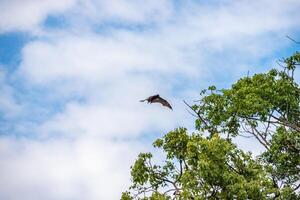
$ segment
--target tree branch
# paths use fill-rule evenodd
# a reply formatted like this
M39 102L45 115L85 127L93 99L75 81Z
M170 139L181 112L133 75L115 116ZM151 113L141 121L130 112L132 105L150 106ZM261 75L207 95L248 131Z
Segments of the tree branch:
M297 44L300 44L300 42L299 42L287 35L286 36L286 37Z
M178 177L175 181L176 184L180 179L181 178L183 173L182 160L179 161L180 165L180 173Z
M207 121L197 112L186 102L183 100L184 104L188 106L193 112L194 110L194 112L201 121L211 134L213 134L217 132L217 130L214 130L216 129L210 127ZM194 114L193 116L195 116Z
M242 123L241 126L244 130L244 131L253 135L259 142L260 143L268 150L270 148L266 145L268 144L266 144L261 140L259 136L257 136L254 132L252 128L252 131L249 131Z

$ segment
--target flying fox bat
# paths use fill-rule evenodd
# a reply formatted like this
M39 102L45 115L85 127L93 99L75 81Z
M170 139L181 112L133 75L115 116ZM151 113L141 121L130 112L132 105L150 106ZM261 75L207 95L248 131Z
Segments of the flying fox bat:
M170 104L165 100L165 99L161 98L158 94L156 95L151 96L144 100L140 100L140 102L148 101L146 102L150 103L161 103L162 105L167 107L171 109L172 111L172 108Z

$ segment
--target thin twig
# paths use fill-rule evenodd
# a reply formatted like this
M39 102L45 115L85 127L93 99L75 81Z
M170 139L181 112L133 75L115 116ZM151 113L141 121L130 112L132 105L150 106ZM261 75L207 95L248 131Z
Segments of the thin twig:
M297 44L300 44L300 42L299 42L287 35L286 36L286 37Z
M177 183L181 178L183 173L182 160L179 161L180 167L180 173L178 177L174 183Z
M193 106L191 106L186 102L183 100L184 104L188 106L193 112L194 110L194 112L201 121L211 134L215 134L213 133L217 132L214 128L210 127L207 121L197 112L191 107Z

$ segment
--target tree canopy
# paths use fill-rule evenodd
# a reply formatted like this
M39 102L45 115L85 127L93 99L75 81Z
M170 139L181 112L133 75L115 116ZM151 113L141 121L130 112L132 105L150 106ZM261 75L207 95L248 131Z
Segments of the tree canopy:
M214 85L200 92L200 100L194 105L187 104L196 118L195 123L196 132L190 134L186 128L181 127L171 131L153 143L154 147L162 149L166 156L165 160L161 163L153 163L153 155L149 153L141 153L131 168L131 174L132 184L128 191L123 192L121 200L131 200L135 199L148 200L189 199L195 200L210 199L282 199L287 200L300 199L300 88L294 78L294 72L300 64L300 53L296 52L290 57L282 61L282 70L272 69L267 72L241 78L228 89L217 89ZM265 151L259 155L254 157L251 153L239 149L233 141L236 136L253 137L264 147Z

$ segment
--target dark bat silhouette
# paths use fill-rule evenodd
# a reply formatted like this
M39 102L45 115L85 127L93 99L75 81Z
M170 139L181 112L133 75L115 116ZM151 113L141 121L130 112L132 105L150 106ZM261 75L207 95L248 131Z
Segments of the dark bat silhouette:
M146 102L151 103L161 103L162 105L167 107L171 109L172 111L172 108L170 104L164 99L159 96L159 94L151 96L144 100L140 100L140 102L148 101Z

